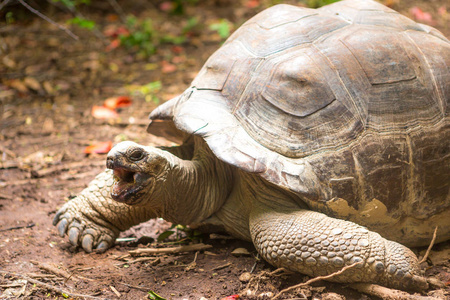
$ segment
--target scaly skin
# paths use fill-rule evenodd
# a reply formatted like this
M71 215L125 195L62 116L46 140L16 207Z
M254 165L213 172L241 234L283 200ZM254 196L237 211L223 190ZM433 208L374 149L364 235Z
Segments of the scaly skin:
M361 262L340 275L329 280L339 282L364 282L375 283L394 288L406 290L423 290L428 287L426 279L418 275L419 271L417 259L410 249L398 243L384 239L380 235L354 223L329 217L321 213L305 210L282 212L270 211L262 209L251 214L250 227L253 242L259 253L272 265L303 273L313 277L327 275L340 270L345 266Z
M90 252L94 249L99 252L103 252L112 246L120 232L140 223L155 217L154 213L148 207L131 206L114 201L111 197L111 188L114 182L112 172L112 170L106 170L98 175L77 197L64 204L58 211L53 221L53 225L56 225L61 238L67 233L70 243L75 246L81 246L86 252Z
M182 159L168 152L150 147L144 147L131 142L122 142L108 153L108 166L117 170L118 182L122 182L115 197L122 201L140 204L130 205L116 202L110 196L114 182L111 169L97 176L79 196L64 205L57 213L54 222L62 236L67 232L72 245L81 245L88 253L94 249L103 251L112 246L119 232L153 217L164 217L170 221L183 224L208 223L208 218L237 236L251 240L262 257L273 265L313 276L328 275L354 263L362 262L330 280L347 283L358 282L378 283L390 287L408 290L422 290L427 288L426 280L420 275L416 256L407 248L395 242L384 239L380 235L354 223L329 217L321 213L308 210L299 206L295 195L266 182L260 176L243 172L238 169L231 169L221 162L201 143L196 144L195 156L191 159ZM136 185L141 187L133 197L119 190L129 191ZM232 228L241 228L237 234ZM132 184L131 174L135 180Z

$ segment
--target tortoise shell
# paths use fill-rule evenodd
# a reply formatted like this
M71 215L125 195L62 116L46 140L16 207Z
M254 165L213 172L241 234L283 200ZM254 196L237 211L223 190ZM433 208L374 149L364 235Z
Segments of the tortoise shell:
M217 157L248 172L257 173L270 182L299 194L311 207L342 217L343 212L332 204L342 198L351 209L360 212L371 203L381 204L393 218L409 215L423 220L450 207L450 131L449 127L450 87L450 42L438 31L425 25L419 24L374 1L355 1L347 0L317 9L311 9L279 4L260 13L242 25L206 63L187 91L157 108L149 117L153 120L172 120L179 130L203 137Z

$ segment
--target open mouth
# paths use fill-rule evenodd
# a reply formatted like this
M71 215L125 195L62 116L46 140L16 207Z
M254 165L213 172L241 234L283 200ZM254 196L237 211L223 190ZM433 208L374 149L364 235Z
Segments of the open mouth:
M125 203L130 204L135 204L139 199L135 196L145 187L145 175L138 172L134 172L129 170L117 168L113 170L114 182L111 194L112 198L116 201Z

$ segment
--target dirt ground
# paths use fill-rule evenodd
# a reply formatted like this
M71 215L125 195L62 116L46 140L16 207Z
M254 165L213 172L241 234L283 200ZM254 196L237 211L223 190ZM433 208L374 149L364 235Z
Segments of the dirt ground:
M95 175L104 169L105 154L84 154L86 146L99 142L131 140L150 145L171 145L169 141L146 133L147 115L156 107L155 100L164 101L184 91L208 57L223 41L220 35L208 26L226 19L231 30L262 9L277 1L200 1L195 4L185 4L183 15L174 15L167 11L167 2L147 1L118 1L125 15L133 13L140 19L151 18L154 26L159 32L179 34L190 18L197 17L198 23L186 36L186 41L178 45L165 43L158 45L156 54L147 57L121 46L114 49L113 38L103 36L123 25L120 13L109 6L113 1L97 1L79 11L97 23L97 31L90 31L73 25L69 27L79 37L78 41L47 21L35 16L18 4L5 6L0 14L0 299L66 299L144 299L152 291L167 299L218 299L237 294L243 299L268 299L282 289L307 280L307 276L271 273L276 269L259 259L252 244L216 234L190 237L181 230L164 241L157 241L158 236L170 227L164 220L153 220L121 234L130 241L121 241L104 254L86 253L71 246L66 238L60 238L51 223L56 211L64 202L76 196ZM431 14L428 22L450 37L450 3L444 1L406 0L387 0L388 5L412 18L413 6ZM378 299L356 292L345 285L322 282L283 294L283 299ZM427 293L443 300L450 295L450 244L434 245L429 259L423 265L426 274L446 283L446 287L432 289ZM163 254L142 258L131 257L128 251L148 247L174 247L187 242L200 242L213 246L207 250L176 254ZM132 105L119 110L116 119L97 119L92 116L92 107L103 103L104 99L131 94ZM43 1L26 1L59 24L63 24L74 15ZM160 81L161 87L142 89L144 85ZM247 253L237 256L231 253L238 248L244 248ZM426 249L414 249L420 257Z

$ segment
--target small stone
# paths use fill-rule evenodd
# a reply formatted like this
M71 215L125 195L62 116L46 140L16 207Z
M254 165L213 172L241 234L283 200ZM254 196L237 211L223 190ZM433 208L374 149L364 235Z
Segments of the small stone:
M239 277L239 280L242 282L246 282L250 281L251 277L252 277L251 273L247 272L242 273Z
M237 256L249 256L251 255L249 251L247 249L243 248L238 248L234 249L231 253L232 255Z
M258 295L258 299L269 299L273 297L275 295L271 292L264 292Z

